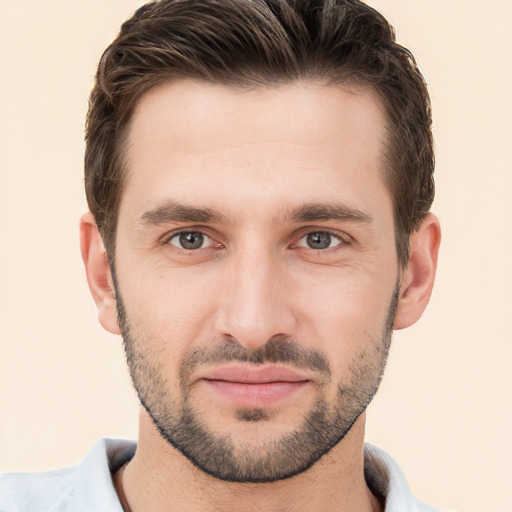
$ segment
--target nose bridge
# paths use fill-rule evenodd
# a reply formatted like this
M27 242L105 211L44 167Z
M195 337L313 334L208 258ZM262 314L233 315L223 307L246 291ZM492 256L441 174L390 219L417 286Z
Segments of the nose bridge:
M246 244L231 255L222 292L224 296L220 306L218 328L221 335L233 337L241 344L249 348L256 348L264 344L274 335L291 335L295 325L295 318L289 301L286 296L286 269L284 263L271 248Z

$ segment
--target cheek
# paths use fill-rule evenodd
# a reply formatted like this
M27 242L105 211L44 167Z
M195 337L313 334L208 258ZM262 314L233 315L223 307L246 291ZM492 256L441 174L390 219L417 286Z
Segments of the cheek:
M153 272L142 273L138 276L131 275L131 279L122 281L121 290L127 317L131 331L154 353L166 353L164 360L181 360L195 340L204 339L211 330L214 302L208 292L209 284L201 277L192 272L186 273L175 271Z
M365 351L369 344L382 338L395 288L395 280L392 271L386 276L373 275L368 272L356 272L342 271L303 287L299 323L305 343L322 343L322 349L334 363L338 360L342 366L358 354Z

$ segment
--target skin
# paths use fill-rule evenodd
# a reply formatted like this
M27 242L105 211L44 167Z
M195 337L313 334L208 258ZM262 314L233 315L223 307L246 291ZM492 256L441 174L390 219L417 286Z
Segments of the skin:
M430 213L412 236L409 267L399 268L395 247L392 200L383 178L385 119L379 99L371 91L298 83L286 87L236 91L221 86L194 82L179 82L154 88L142 97L133 116L128 141L128 175L119 211L115 262L118 285L130 330L140 353L156 368L167 397L180 403L180 364L192 351L216 347L228 338L252 354L277 336L295 340L302 349L319 351L328 361L331 374L327 381L318 371L302 370L306 384L272 404L258 407L268 413L266 421L244 422L237 413L240 407L210 387L202 377L220 364L200 364L189 379L189 398L198 416L212 434L230 437L237 451L257 450L297 430L319 396L334 410L339 384L348 384L364 358L368 359L377 383L385 357L383 334L395 290L400 282L394 328L408 327L420 317L431 295L441 231L437 219ZM222 481L201 471L162 437L145 409L141 409L138 451L134 458L114 480L126 510L168 510L170 505L184 511L234 511L251 509L264 511L379 510L381 505L366 486L363 471L364 413L359 416L347 436L307 470L291 478L268 483L237 483ZM108 330L120 335L113 282L101 240L91 214L85 214L81 224L81 243L89 284L98 307L100 323ZM178 233L183 231L205 233L205 243L200 249L183 250ZM305 220L297 212L311 211L312 204L346 214ZM330 245L322 250L308 247L308 233L331 233ZM192 219L189 210L215 212L209 219ZM188 208L178 221L175 214L177 204Z

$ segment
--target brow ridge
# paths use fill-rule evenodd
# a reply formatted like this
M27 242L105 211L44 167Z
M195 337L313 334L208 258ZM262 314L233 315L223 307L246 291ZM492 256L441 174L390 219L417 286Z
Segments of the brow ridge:
M308 203L293 210L287 215L295 222L299 223L304 222L331 221L342 222L353 222L366 224L370 224L374 221L370 215L355 208L343 204L331 203L326 204L322 203Z
M288 211L279 218L274 219L275 223L280 223L289 219L293 222L298 223L323 221L350 222L369 224L373 223L373 218L368 214L350 206L334 203L308 203ZM226 216L221 212L208 208L201 208L193 207L173 201L169 201L164 204L145 212L140 218L140 224L158 225L176 222L222 223L226 221Z
M140 222L143 224L157 225L175 222L197 222L204 223L221 222L226 219L223 214L217 211L207 208L197 208L170 201L162 205L147 211L140 217Z

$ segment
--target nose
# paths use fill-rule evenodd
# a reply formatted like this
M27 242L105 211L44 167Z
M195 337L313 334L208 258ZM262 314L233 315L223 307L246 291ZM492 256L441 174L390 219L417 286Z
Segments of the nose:
M290 293L288 270L284 261L270 251L247 249L231 255L225 269L225 277L222 286L216 320L216 329L221 336L235 339L240 344L248 349L256 349L264 344L275 335L293 336L296 326L296 319L293 306L293 298Z

